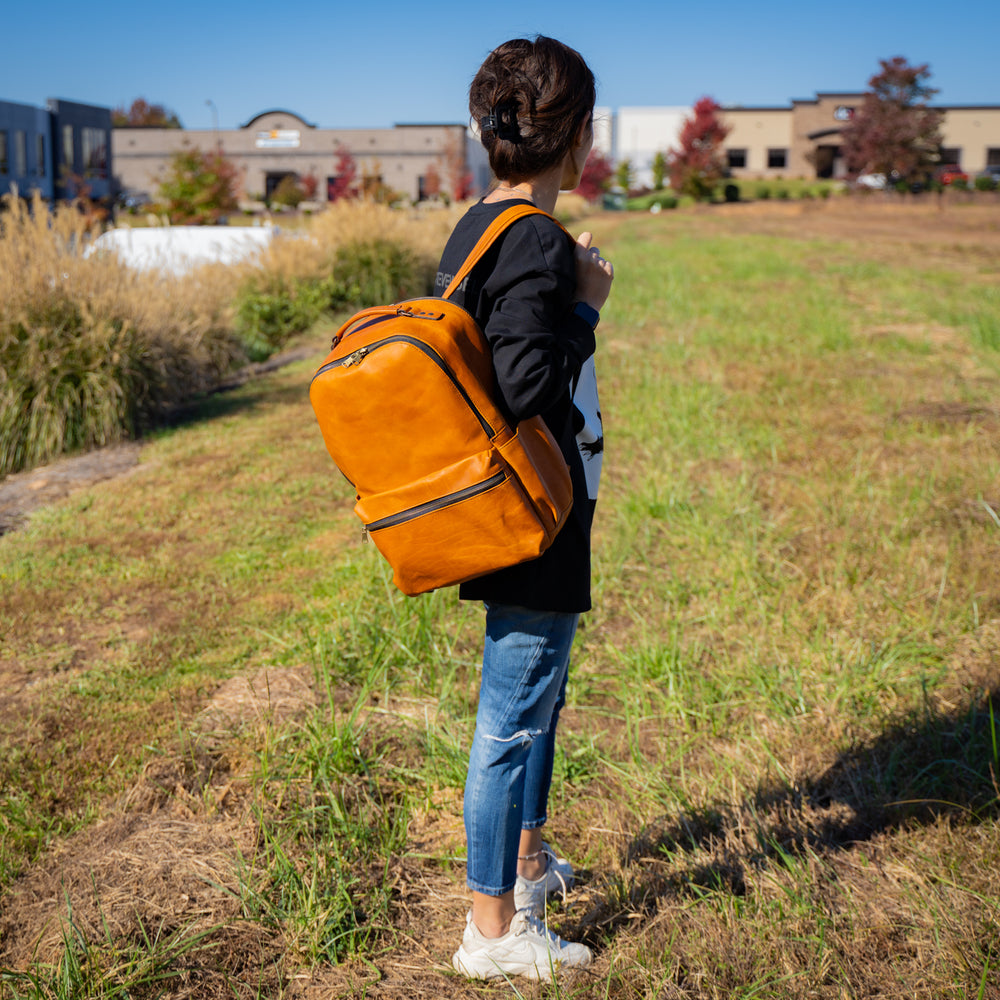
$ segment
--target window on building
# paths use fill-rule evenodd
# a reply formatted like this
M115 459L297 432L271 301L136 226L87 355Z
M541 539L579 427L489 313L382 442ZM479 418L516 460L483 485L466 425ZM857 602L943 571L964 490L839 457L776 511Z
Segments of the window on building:
M27 138L25 130L15 130L14 135L13 162L13 175L19 177L24 177L27 173Z
M988 147L986 151L986 164L990 166L1000 166L1000 147Z
M769 148L767 152L767 167L773 169L785 169L787 166L787 149L783 148Z
M728 168L733 169L745 168L747 165L747 149L729 149L726 151Z
M82 156L85 176L93 176L102 178L107 176L107 149L106 134L104 130L90 127L83 127L81 135Z
M957 147L941 147L940 152L940 164L946 165L961 166L961 148Z
M43 134L39 133L36 137L36 175L39 177L44 177L46 172L45 167L45 138Z
M66 172L72 172L74 168L74 142L73 127L70 123L62 126L62 139L61 164Z
M8 135L6 131L0 130L0 176L8 174L9 170Z

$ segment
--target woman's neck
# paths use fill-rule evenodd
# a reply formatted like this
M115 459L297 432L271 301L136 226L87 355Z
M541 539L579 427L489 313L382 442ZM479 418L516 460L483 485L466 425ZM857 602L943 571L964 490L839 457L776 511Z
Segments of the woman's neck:
M485 197L484 202L491 203L518 198L530 201L539 208L550 214L554 211L559 191L562 172L561 167L515 184L500 179L498 185Z

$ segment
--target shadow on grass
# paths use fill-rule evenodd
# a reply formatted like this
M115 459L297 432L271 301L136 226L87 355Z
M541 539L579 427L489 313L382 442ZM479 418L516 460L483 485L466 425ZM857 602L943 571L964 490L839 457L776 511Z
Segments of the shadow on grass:
M224 417L229 417L251 411L261 405L277 406L307 404L311 373L303 375L302 382L279 386L271 382L252 382L248 380L224 384L205 394L193 398L177 405L161 415L152 431L171 430ZM245 388L252 383L253 388Z
M929 706L898 721L872 740L845 750L829 768L797 785L765 783L740 803L694 807L652 823L628 845L624 861L637 869L635 878L613 878L598 886L592 907L579 924L580 937L595 945L640 913L653 914L660 899L702 896L705 892L745 895L747 871L784 866L793 858L847 850L884 832L908 829L947 818L958 826L994 822L1000 814L1000 684L951 712L934 711Z

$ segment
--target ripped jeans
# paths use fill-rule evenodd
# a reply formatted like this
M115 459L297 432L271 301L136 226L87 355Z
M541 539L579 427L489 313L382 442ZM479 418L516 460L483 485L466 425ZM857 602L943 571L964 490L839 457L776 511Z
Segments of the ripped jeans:
M467 883L470 889L492 896L500 896L515 886L518 848L521 830L541 827L546 821L547 802L552 775L556 725L564 699L570 652L579 614L534 611L525 608L486 602L486 635L478 712L465 789L464 814L468 848Z

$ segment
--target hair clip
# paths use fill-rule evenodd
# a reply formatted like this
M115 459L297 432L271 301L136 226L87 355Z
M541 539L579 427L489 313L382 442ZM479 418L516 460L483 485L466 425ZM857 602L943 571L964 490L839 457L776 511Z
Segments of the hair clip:
M497 138L514 142L519 141L521 137L519 124L517 118L517 108L515 103L509 103L492 107L489 114L481 118L480 125L483 132L491 131L495 132Z

